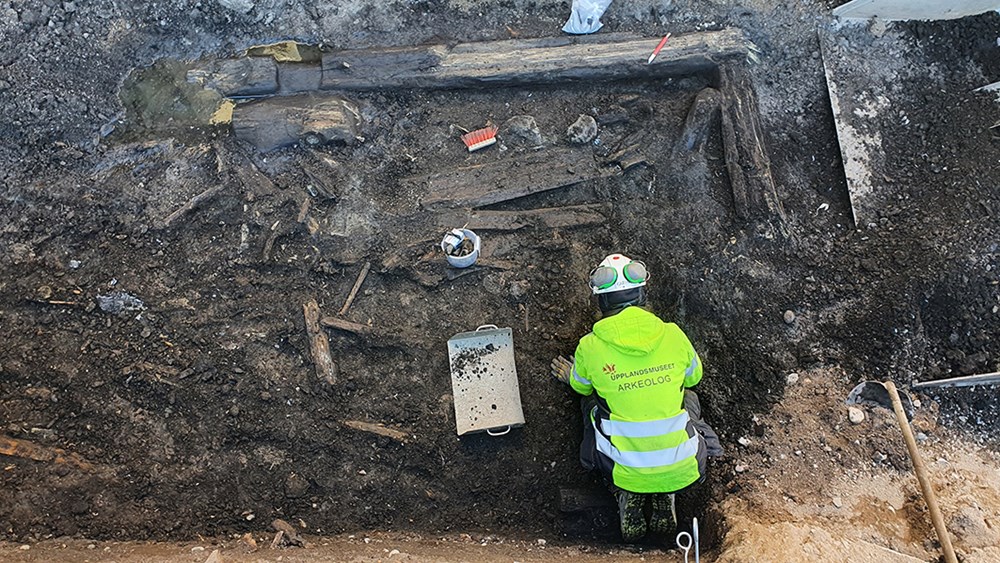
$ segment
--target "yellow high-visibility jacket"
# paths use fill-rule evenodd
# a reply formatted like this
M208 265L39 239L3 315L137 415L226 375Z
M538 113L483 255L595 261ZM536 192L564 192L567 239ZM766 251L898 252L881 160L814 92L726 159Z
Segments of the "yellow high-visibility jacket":
M701 477L697 457L700 438L683 407L684 389L696 385L702 377L702 365L688 338L676 324L664 322L655 315L639 307L628 307L617 314L596 322L592 332L580 339L569 384L578 394L589 395L595 391L607 406L594 407L590 416L595 432L597 451L614 462L611 478L617 487L636 493L666 493L678 491L697 481Z

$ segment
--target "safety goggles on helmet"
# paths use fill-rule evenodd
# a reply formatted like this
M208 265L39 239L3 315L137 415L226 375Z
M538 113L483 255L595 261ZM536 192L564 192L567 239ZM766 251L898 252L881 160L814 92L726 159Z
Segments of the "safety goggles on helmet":
M593 294L600 294L627 290L639 287L645 286L648 279L648 274L645 264L640 261L636 261L620 254L613 254L605 258L599 266L592 270L589 280Z

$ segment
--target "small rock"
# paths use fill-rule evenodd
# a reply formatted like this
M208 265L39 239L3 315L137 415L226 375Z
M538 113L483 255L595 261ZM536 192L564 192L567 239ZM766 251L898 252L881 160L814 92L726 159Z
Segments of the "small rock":
M201 546L196 546L191 548L191 552L201 552L205 550L205 548Z
M541 546L545 546L547 544L547 540L540 538L536 540L537 545Z
M865 415L863 411L859 408L852 406L848 408L848 413L849 419L852 424L858 424L862 423L865 419Z
M252 0L217 0L218 4L227 9L245 14L250 12L254 8L255 2Z
M119 314L123 312L136 311L140 311L145 309L144 303L137 297L128 293L119 291L104 295L97 295L97 301L98 305L102 311L113 314Z
M47 300L51 298L53 291L51 287L47 285L42 285L37 288L36 293L37 298L41 300Z
M310 487L309 481L296 473L292 472L287 476L285 483L285 495L289 498L299 498L305 495Z
M916 441L919 443L923 443L927 441L928 440L928 436L926 434L922 432L918 432L915 436Z
M511 118L504 123L501 133L502 137L506 141L533 147L543 145L544 141L534 117L529 115L518 115Z
M751 441L748 437L744 436L739 438L738 441L739 444L746 447L750 445Z
M875 454L873 454L872 459L875 463L879 463L883 462L887 459L887 455L881 452L875 452Z
M594 139L597 135L598 129L597 122L592 116L581 114L577 120L568 128L566 134L568 139L571 143L582 144L588 143Z
M205 563L224 563L219 549L215 549L206 560Z
M877 17L873 17L869 27L869 31L873 36L877 38L881 38L885 34L888 29L888 22L882 19Z
M86 549L91 549L89 550L96 549L96 545L92 543L86 546Z
M796 373L791 373L786 376L786 382L788 385L792 385L796 384L799 380L799 375Z
M791 310L786 310L783 315L783 319L786 324L791 324L795 321L796 317L795 313Z
M389 552L388 557L392 557L400 554L400 551L398 549L394 549Z
M737 473L741 473L745 472L748 468L746 465L740 464L735 466L735 470Z
M837 496L836 496L832 498L832 502L835 507L838 508L842 508L843 505L841 497Z
M19 546L19 549L24 551L29 550L30 550L31 546L27 544L26 544Z
M140 334L141 338L147 338L151 335L152 331L151 330L148 326L143 328Z
M80 268L82 264L82 262L74 259L75 260L70 260L68 263L68 267L75 270Z

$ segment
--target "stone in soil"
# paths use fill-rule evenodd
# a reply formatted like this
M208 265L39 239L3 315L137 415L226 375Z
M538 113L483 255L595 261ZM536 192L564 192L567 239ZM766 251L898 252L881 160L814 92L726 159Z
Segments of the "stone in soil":
M580 144L590 143L597 135L598 129L596 120L592 117L588 115L580 115L578 119L567 129L567 138L571 143Z
M518 115L511 118L504 123L500 133L504 140L513 144L519 144L532 147L543 145L544 141L538 126L534 117L530 115Z
M849 419L852 424L858 424L862 423L865 419L865 414L860 408L852 406L848 408L848 415Z

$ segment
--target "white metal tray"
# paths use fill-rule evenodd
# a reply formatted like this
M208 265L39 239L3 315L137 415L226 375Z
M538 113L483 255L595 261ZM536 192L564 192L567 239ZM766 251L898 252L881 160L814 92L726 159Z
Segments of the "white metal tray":
M515 365L512 332L511 328L498 328L494 325L484 325L474 331L459 333L447 341L458 435L484 431L493 436L499 436L508 433L510 429L524 424L524 420Z

